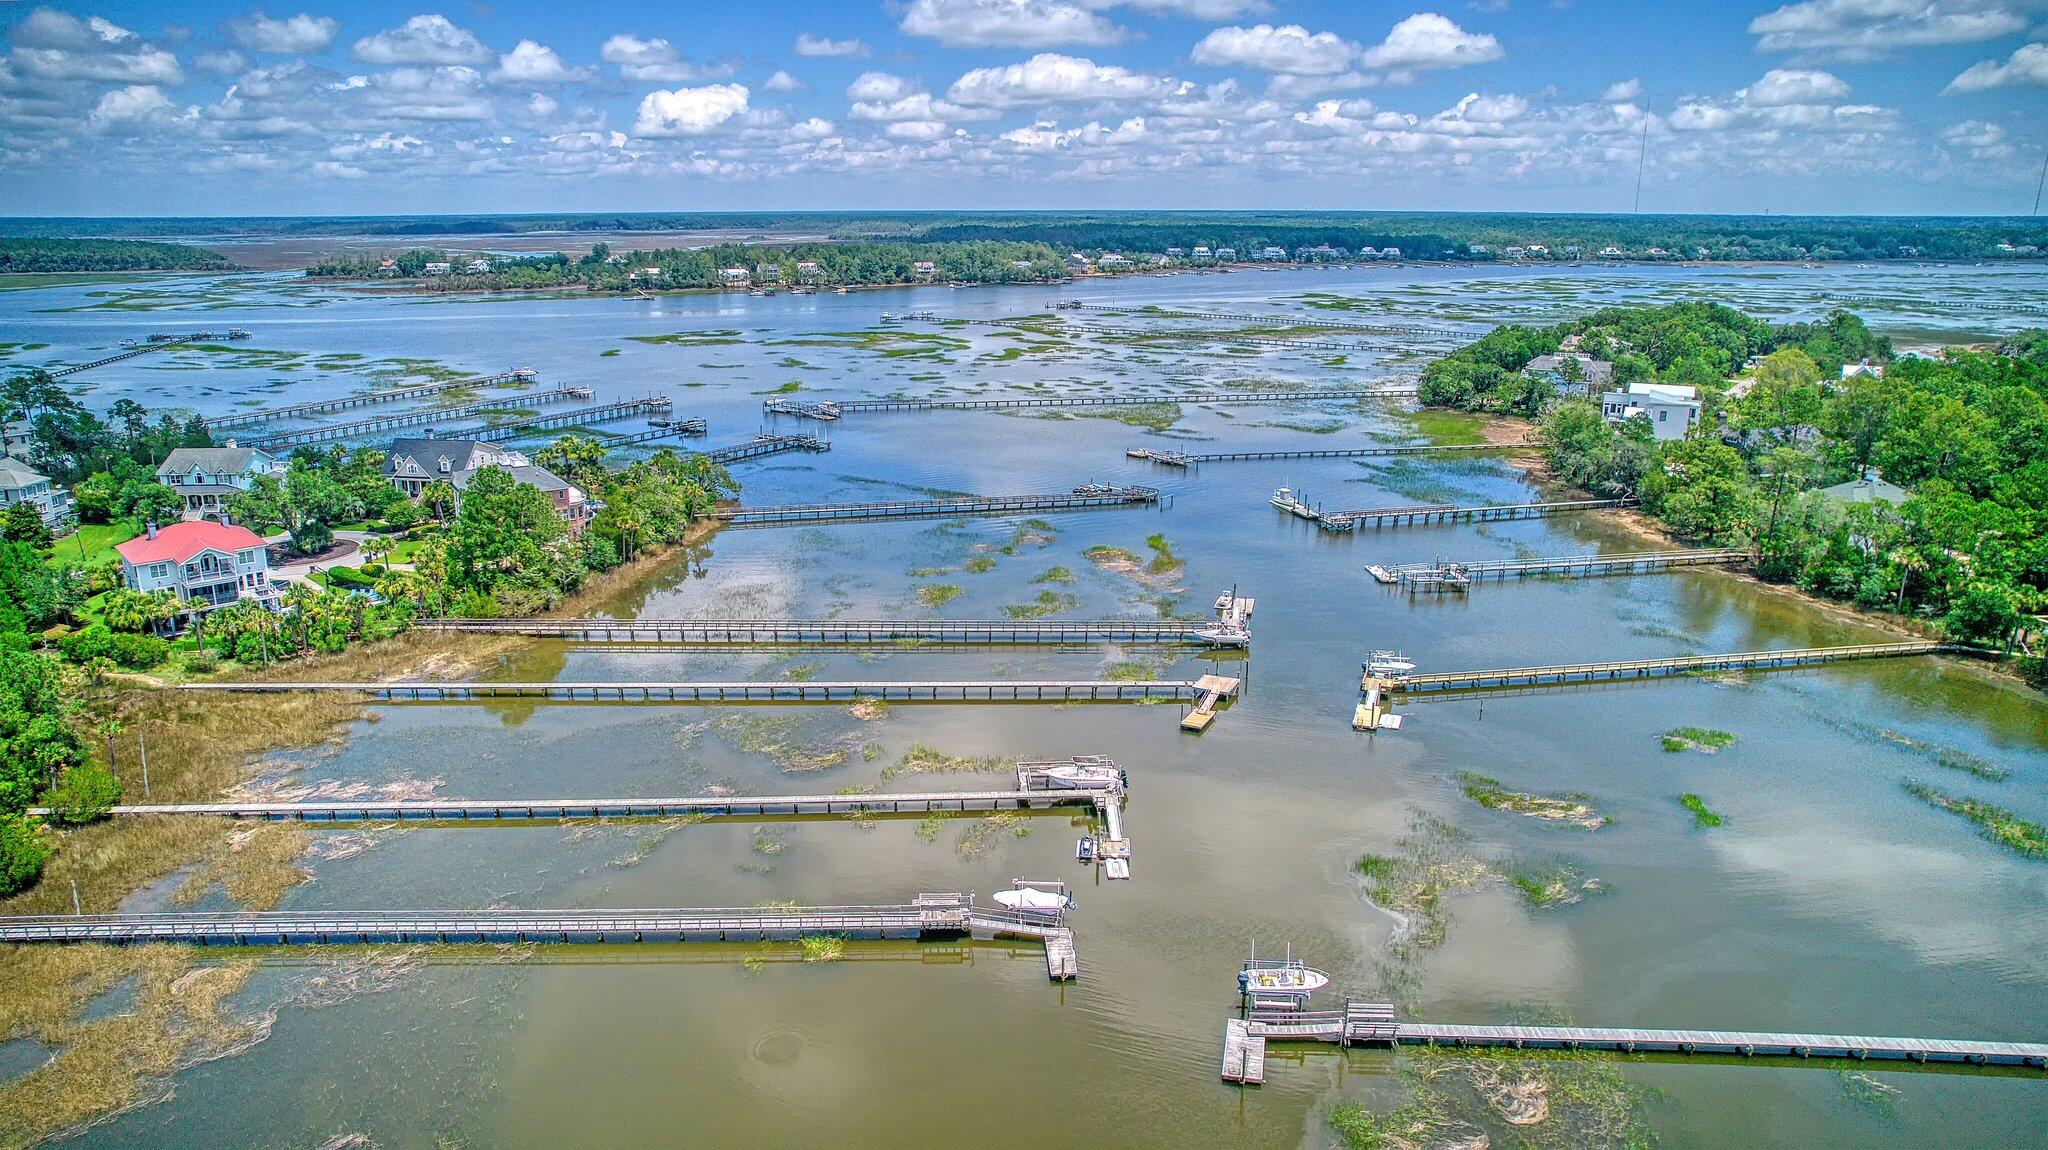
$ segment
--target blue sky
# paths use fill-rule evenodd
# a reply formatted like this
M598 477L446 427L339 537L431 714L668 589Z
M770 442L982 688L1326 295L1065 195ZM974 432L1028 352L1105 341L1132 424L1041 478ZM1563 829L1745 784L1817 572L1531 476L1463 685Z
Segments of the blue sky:
M1643 0L1354 0L863 0L669 4L298 0L257 9L243 2L0 3L0 214L278 214L610 210L965 208L1300 208L1629 211L1640 148L1647 142L1644 211L2027 213L2048 139L2048 0L1793 0L1789 3Z

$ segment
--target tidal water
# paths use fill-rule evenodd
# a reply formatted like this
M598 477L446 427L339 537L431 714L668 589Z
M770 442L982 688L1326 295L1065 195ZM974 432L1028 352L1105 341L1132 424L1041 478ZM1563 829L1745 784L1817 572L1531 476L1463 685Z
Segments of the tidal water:
M1323 1146L1337 1102L1399 1103L1398 1057L1381 1050L1274 1052L1263 1089L1219 1082L1221 1032L1247 948L1292 952L1332 974L1337 995L1396 994L1427 1018L2040 1040L2048 1011L2048 866L2015 857L1901 790L1907 776L2048 819L2048 706L1968 665L1932 659L1413 704L1402 731L1357 735L1348 726L1364 654L1394 647L1432 671L1829 643L1879 635L1721 571L1482 585L1463 598L1411 597L1373 584L1364 564L1629 549L1642 543L1592 515L1324 536L1267 505L1282 484L1332 505L1520 501L1538 493L1523 474L1493 460L1319 460L1162 469L1124 457L1129 446L1245 451L1416 439L1398 404L1186 408L1163 435L1107 417L973 412L854 415L828 428L832 452L737 465L748 503L1042 492L1089 481L1154 483L1171 496L1164 508L970 520L725 531L604 607L610 615L989 618L1052 591L1071 617L1200 613L1229 586L1258 599L1251 657L1212 668L1246 677L1247 693L1202 737L1179 732L1175 706L899 706L865 721L840 707L462 705L382 708L334 752L293 757L297 782L436 785L445 796L660 795L977 787L988 775L883 775L915 745L971 756L1112 755L1132 776L1133 881L1107 884L1072 861L1076 829L1061 815L990 828L971 822L732 821L683 826L425 828L379 835L360 853L315 861L286 908L625 907L897 902L921 891L994 891L1021 877L1076 883L1079 982L1055 986L1031 945L853 944L842 962L799 963L785 947L544 947L519 962L438 956L391 979L335 989L331 954L274 959L250 985L245 1008L280 1011L266 1042L178 1074L172 1097L87 1131L77 1145L310 1145L358 1131L385 1147L676 1144ZM1554 321L1596 304L1714 298L1780 320L1847 302L1906 344L1986 338L2027 323L2023 300L2048 298L2048 272L2016 268L1594 268L1527 271L1415 268L1188 276L1048 289L924 289L839 296L487 301L356 295L276 277L202 277L0 293L1 364L84 361L146 331L248 326L256 336L231 352L147 356L73 378L96 408L123 396L215 413L379 386L373 367L539 368L545 385L589 384L601 399L664 393L723 445L762 429L761 395L797 380L801 398L1352 385L1395 378L1498 321ZM1873 1106L1838 1067L1629 1061L1647 1127L1668 1146L2020 1146L2048 1142L2042 1077L1864 1070L1895 1093ZM1163 678L1212 670L1210 659L1137 650L682 652L537 645L490 676L579 680L1087 678L1142 660ZM1450 896L1446 939L1403 964L1392 955L1398 920L1369 903L1352 863L1391 852L1418 815L1456 825L1472 858L1533 866L1567 863L1602 887L1576 904L1535 910L1499 881ZM1117 306L1336 317L1383 331L1326 337L1346 352L1078 341L1013 355L997 329L943 323L1031 314L1054 296ZM1583 794L1615 823L1592 833L1476 806L1459 791L1464 770L1524 792ZM1157 533L1186 567L1147 586L1083 556L1098 544L1149 555ZM1682 725L1734 733L1718 754L1662 751L1660 735ZM877 337L879 312L929 309L942 321L900 327L966 345ZM2012 772L2001 783L1940 766L1943 748ZM1674 800L1698 792L1727 824L1702 830ZM961 589L936 612L919 605L918 587ZM1344 311L1314 312L1310 292L1342 298Z

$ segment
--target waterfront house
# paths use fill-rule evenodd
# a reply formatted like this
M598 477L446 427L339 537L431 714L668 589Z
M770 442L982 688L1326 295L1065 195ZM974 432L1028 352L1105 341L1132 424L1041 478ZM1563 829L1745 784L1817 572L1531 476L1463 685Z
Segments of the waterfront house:
M1878 379L1883 378L1885 369L1882 364L1871 364L1868 360L1852 364L1844 364L1841 370L1841 379L1845 381L1860 377Z
M1624 258L1625 254L1623 250L1616 246L1612 245L1605 246L1597 253L1599 257L1603 259L1619 259Z
M1526 259L1528 255L1528 251L1525 247L1517 245L1512 245L1505 249L1506 258L1517 261Z
M509 473L515 481L536 487L549 497L558 516L569 524L573 533L579 535L598 508L583 490L540 466L521 462L516 464L488 463L482 466L497 466ZM458 510L461 497L482 467L455 472L449 479L456 493Z
M722 286L728 288L746 288L751 286L751 274L746 268L736 267L718 269L718 275Z
M1880 503L1896 507L1911 499L1911 493L1883 479L1877 467L1865 467L1859 478L1818 490L1821 496L1838 504L1857 504Z
M488 274L492 269L492 264L488 259L478 258L470 261L466 264L464 269L467 274Z
M1379 254L1379 258L1387 260L1398 260L1402 258L1402 248L1390 246L1380 250Z
M780 264L759 264L754 270L754 280L759 283L779 283L782 278L782 270Z
M140 592L167 590L175 595L182 607L174 628L195 615L245 598L274 608L280 592L269 580L266 544L260 536L241 526L217 522L197 521L171 524L160 529L152 522L143 534L116 546L125 586Z
M27 503L35 506L46 524L54 527L71 514L71 500L66 492L20 459L9 456L0 456L0 513L11 510L16 504Z
M1606 392L1602 397L1602 414L1612 423L1639 417L1648 420L1656 440L1662 441L1682 439L1698 419L1701 408L1695 388L1688 386L1639 382L1630 383L1626 389Z
M445 276L452 273L452 265L448 262L435 261L426 263L423 267L423 274L429 276Z
M418 498L427 485L437 480L453 481L458 473L473 471L487 465L524 466L530 461L519 452L488 443L472 440L425 437L394 439L387 450L383 473L399 491L411 498Z
M1261 248L1253 257L1257 262L1284 262L1287 258L1287 252L1283 247L1269 245Z
M1591 354L1561 349L1561 353L1536 357L1525 368L1526 373L1547 379L1561 391L1567 393L1590 394L1597 390L1604 390L1612 384L1614 364L1594 358ZM1576 370L1565 367L1567 363L1576 364Z
M822 269L816 261L798 261L795 266L796 272L800 281L806 283L815 282L823 278Z
M10 457L27 460L33 448L34 432L33 425L25 418L0 425L0 456Z
M282 462L259 448L238 446L231 438L222 447L202 448L178 447L169 453L156 470L157 480L180 495L185 501L184 519L219 518L226 500L236 493L249 490L260 476L279 476L283 470Z
M1237 253L1235 249L1231 247L1221 247L1216 249L1215 253L1215 257L1218 262L1234 262L1237 257Z
M1104 253L1097 262L1099 267L1106 269L1126 269L1134 266L1134 261L1118 253Z
M1212 249L1205 245L1197 245L1192 249L1191 260L1195 262L1206 262L1214 259Z
M936 278L937 272L936 264L932 261L916 261L913 265L914 276L918 279L928 281Z
M1166 256L1170 259L1182 259L1186 257L1187 253L1184 248L1176 246L1169 246L1165 252Z

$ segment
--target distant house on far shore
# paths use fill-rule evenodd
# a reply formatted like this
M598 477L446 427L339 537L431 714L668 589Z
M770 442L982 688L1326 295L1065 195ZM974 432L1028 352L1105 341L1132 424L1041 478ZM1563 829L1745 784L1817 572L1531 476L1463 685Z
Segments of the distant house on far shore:
M1841 504L1882 503L1897 507L1911 498L1911 493L1882 479L1878 469L1866 466L1861 477L1847 482L1820 489L1819 494L1830 501Z

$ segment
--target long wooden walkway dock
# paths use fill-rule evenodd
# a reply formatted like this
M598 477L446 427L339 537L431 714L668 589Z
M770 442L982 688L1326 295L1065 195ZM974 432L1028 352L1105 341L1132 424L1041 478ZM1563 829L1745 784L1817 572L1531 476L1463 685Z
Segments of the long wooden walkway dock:
M582 642L733 646L756 645L840 645L895 644L909 641L965 645L1060 645L1106 643L1241 647L1249 644L1249 629L1202 621L1082 620L704 620L647 618L628 620L423 619L414 624L416 629L514 635Z
M1781 1057L1903 1061L1962 1065L2048 1068L2048 1044L1770 1032L1670 1029L1470 1025L1395 1020L1392 1004L1347 1002L1341 1011L1252 1009L1249 1017L1226 1020L1222 1078L1253 1085L1264 1081L1266 1043L1273 1041L1395 1046L1403 1045L1462 1048L1587 1050L1728 1057Z
M1049 976L1057 981L1076 977L1073 938L1062 911L1018 911L979 905L967 894L924 894L907 903L878 905L672 909L594 909L275 912L241 914L171 913L47 916L0 918L0 943L141 945L155 943L245 947L294 945L574 943L627 944L796 940L819 935L849 939L915 939L931 937L1030 938L1047 943Z
M820 437L802 434L794 435L762 434L751 440L699 453L713 462L723 465L795 451L818 453L828 452L831 446L830 441Z
M1541 576L1573 577L1577 578L1651 573L1689 567L1738 565L1750 561L1752 553L1746 548L1712 548L1588 554L1474 562L1436 562L1393 565L1371 565L1366 569L1378 583L1400 585L1421 589L1461 591L1477 580Z
M1127 450L1126 455L1164 465L1184 468L1200 464L1222 462L1427 455L1438 454L1470 454L1539 449L1546 445L1539 441L1519 441L1514 442L1461 445L1420 445L1322 449L1202 453L1185 453L1156 448L1135 448Z
M385 403L419 399L452 391L472 389L516 382L528 383L538 379L538 373L532 368L521 368L491 375L354 394L295 404L233 413L204 420L204 425L211 431L236 429L268 422L347 410Z
M1155 505L1161 494L1151 487L1080 488L1068 493L1004 496L975 496L935 500L726 508L713 514L734 527L777 526L824 522L965 516L997 515L1046 510L1077 510Z
M155 342L127 349L91 362L50 370L47 373L53 380L126 360L174 346L179 342L174 340L163 342Z
M1273 390L1229 392L1128 395L1088 395L976 400L871 400L806 402L774 398L763 402L764 411L771 415L788 415L830 422L852 413L883 411L981 410L1122 406L1158 404L1257 404L1411 396L1416 393L1413 386L1295 391Z
M438 424L512 406L524 407L591 398L593 393L589 387L573 386L472 402L448 407L422 409L284 432L257 441L255 445L267 450L282 450L312 444L359 438L402 429Z
M681 420L651 421L648 428L633 433L607 435L602 444L608 448L625 447L682 437L701 437L708 434L708 422L701 417Z
M1312 517L1325 531L1352 532L1363 526L1380 527L1459 521L1477 521L1531 518L1594 509L1635 506L1634 498L1549 501L1495 505L1418 505L1315 512Z
M537 432L562 428L587 426L650 415L671 410L672 401L663 395L639 398L522 419L511 422L447 433L449 438L468 439L484 442L500 442L521 438ZM673 429L661 429L673 435Z
M1792 668L1848 661L1940 654L1957 648L1940 642L1918 640L1799 649L1769 650L1580 664L1541 666L1410 675L1387 678L1366 677L1361 683L1367 690L1376 684L1385 689L1408 694L1554 686L1601 681L1664 677L1704 671L1744 671Z
M533 682L237 682L180 684L177 690L237 693L350 692L386 703L422 703L517 699L570 703L838 703L870 699L894 702L1030 703L1196 701L1204 694L1197 681L1175 680L1007 680L999 681L807 682L621 682L599 683Z

